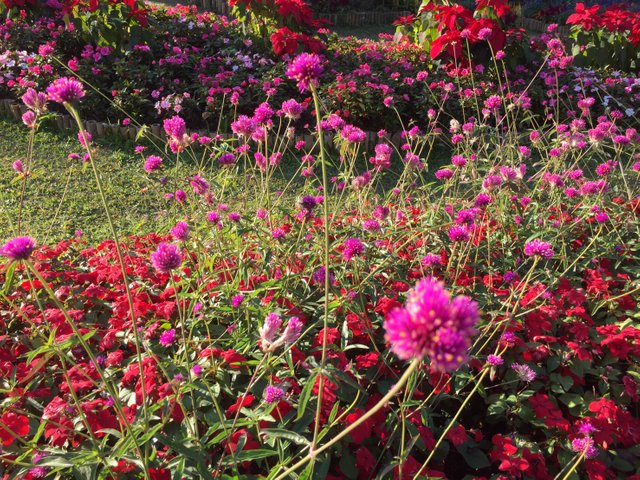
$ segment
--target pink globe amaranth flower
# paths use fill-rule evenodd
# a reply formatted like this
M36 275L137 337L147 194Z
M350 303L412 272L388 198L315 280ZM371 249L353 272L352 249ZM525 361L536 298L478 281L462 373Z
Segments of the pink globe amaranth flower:
M449 239L454 242L467 242L470 238L470 233L467 227L460 225L455 225L449 229L448 232Z
M28 108L38 113L43 113L46 111L47 95L42 92L38 92L32 88L28 88L26 92L22 97L22 101Z
M490 354L492 355L488 355L487 360L487 364L493 367L498 366L504 364L504 360L501 356Z
M450 179L454 176L454 172L450 169L448 168L444 168L435 172L435 177L439 180L446 180Z
M27 236L23 236L14 238L8 241L4 246L0 248L0 255L1 255L13 261L27 260L35 249L36 245L36 242L34 238Z
M528 366L529 365L524 364L512 363L511 367L519 378L521 380L528 383L532 382L536 379L537 375L535 371Z
M144 170L148 173L150 173L157 170L161 168L163 161L159 156L150 155L146 160L144 164Z
M441 264L441 256L436 254L430 253L421 258L421 264L425 267L430 267Z
M189 238L190 230L188 225L186 222L180 221L172 228L170 232L174 239L178 241L185 241Z
M452 371L464 362L470 343L470 337L474 330L474 326L479 316L476 303L465 297L457 297L452 301L449 294L440 282L433 278L424 278L408 294L405 307L396 309L389 313L384 325L386 333L385 338L390 345L391 349L400 359L406 360L430 356L433 368L438 371Z
M431 364L434 370L441 372L448 372L453 371L459 367L467 358L467 352L470 346L469 339L462 332L448 328L442 328L437 330L432 340L433 346L429 353Z
M571 443L571 447L574 452L578 454L584 454L584 457L588 459L592 459L597 457L599 452L592 438L588 436L585 437L573 439Z
M17 160L13 162L12 165L13 170L19 173L23 174L24 172L24 165L22 161L21 160Z
M187 198L187 194L182 190L177 190L174 195L176 200L181 203L185 202Z
M163 124L165 132L168 136L177 139L181 140L186 134L186 124L184 120L179 116L174 116L164 120Z
M33 128L36 126L37 118L36 114L33 111L29 110L23 114L21 118L24 124L29 128Z
M301 334L303 325L301 321L297 316L290 318L284 331L282 337L283 342L288 345L295 343Z
M281 109L285 116L292 120L298 120L300 117L304 109L303 105L298 102L294 99L285 100L282 104Z
M357 256L363 253L365 248L363 243L359 239L355 238L348 238L344 243L343 258L348 261Z
M47 87L47 93L50 100L59 103L71 103L78 100L83 97L84 97L85 93L82 83L71 77L63 77L57 79Z
M239 136L248 138L252 136L257 127L257 122L253 119L245 115L240 115L231 125L232 132Z
M259 335L262 342L262 346L263 350L268 350L274 342L276 335L279 329L282 324L282 321L279 315L275 313L271 313L267 315L264 323L259 330Z
M340 136L348 142L351 143L359 143L363 142L366 138L366 133L359 128L352 125L345 125L340 132Z
M238 308L243 301L244 300L244 296L241 294L236 294L238 295L234 295L231 300L232 307L237 308Z
M181 265L182 261L182 256L179 249L176 245L162 242L158 246L157 250L151 254L151 262L154 268L160 273L168 273Z
M297 82L300 92L304 92L319 85L319 79L323 72L323 63L321 57L316 54L302 53L293 59L286 72L287 77Z
M380 224L377 220L373 219L368 219L363 222L363 229L369 232L376 232L381 230L381 228Z
M264 399L266 403L272 404L280 401L284 397L285 393L281 388L274 386L270 385L265 388L264 393Z
M479 29L481 30L478 33L478 37L479 39L484 41L488 40L491 36L493 31L489 28L484 27L486 28Z
M524 251L525 255L530 256L535 256L547 259L553 258L554 252L550 243L535 239L525 244Z
M196 175L190 179L190 184L196 194L200 195L204 195L208 192L209 188L209 184L204 178L199 175Z
M286 237L286 232L283 228L277 227L273 229L271 233L272 234L272 238L277 240L283 238L285 235Z
M486 99L485 101L485 107L489 109L496 109L500 107L502 103L501 97L497 95L493 95Z
M160 335L159 342L162 346L167 347L173 344L175 340L176 336L176 331L175 329L171 329L164 332Z
M219 164L224 165L231 165L235 163L236 159L234 154L230 152L224 152L218 159Z

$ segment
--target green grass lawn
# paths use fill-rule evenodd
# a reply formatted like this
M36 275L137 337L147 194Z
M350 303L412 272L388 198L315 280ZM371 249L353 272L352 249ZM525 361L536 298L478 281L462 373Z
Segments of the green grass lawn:
M82 149L75 137L46 130L38 132L35 140L33 161L26 184L24 199L20 201L24 182L12 168L12 163L19 158L26 164L28 145L28 131L24 126L5 120L0 120L0 153L0 237L4 238L18 233L18 221L22 205L22 232L37 236L40 243L67 238L80 228L90 240L110 237L91 169L80 160L71 160L67 158L70 153L81 153ZM119 230L128 233L151 231L162 223L165 205L157 205L156 196L144 191L149 184L145 177L141 158L133 153L133 144L114 139L96 141L97 149L96 159L101 173L107 199Z
M15 160L22 159L26 170L29 132L23 125L4 119L0 119L0 202L0 240L20 233L34 235L42 245L70 237L79 229L90 242L112 237L96 185L92 169L80 159L69 160L69 153L82 153L82 149L73 133L62 133L46 128L36 133L32 165L26 182L11 166ZM149 145L145 155L156 154L165 160L166 174L172 178L181 179L181 183L162 186L144 172L142 155L134 153L134 142L113 137L94 140L96 151L95 158L109 207L120 236L153 232L165 232L176 220L189 214L174 201L164 199L162 195L180 188L191 194L186 178L200 172L212 183L212 191L221 192L214 174L220 171L216 166L211 171L208 157L182 154L177 168L174 162L175 157ZM215 200L245 212L254 211L261 199L253 199L253 190L242 174L227 175L224 197ZM297 182L295 174L300 162L288 157L283 161L280 170L274 175L272 186L274 191L283 189L293 180L280 202L295 201ZM18 232L19 222L22 226Z

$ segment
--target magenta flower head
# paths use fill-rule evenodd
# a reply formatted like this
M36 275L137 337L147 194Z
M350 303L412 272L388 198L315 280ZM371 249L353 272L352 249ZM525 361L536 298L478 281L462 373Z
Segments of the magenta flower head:
M161 242L154 253L151 254L151 262L155 269L160 273L168 273L181 265L182 261L182 256L177 245Z
M267 316L263 325L259 330L259 333L262 344L262 350L268 351L272 349L272 344L274 343L275 337L282 323L280 316L276 313L271 313L267 315Z
M147 158L144 164L144 170L148 173L150 173L157 170L161 168L163 161L159 156L152 155L148 157Z
M281 108L284 115L288 118L292 120L298 120L300 117L305 107L294 99L290 99L284 101Z
M83 97L84 97L85 93L82 83L71 77L63 77L57 79L47 87L47 93L50 100L59 103L71 103L78 100Z
M299 337L302 331L303 324L301 320L297 317L293 317L289 319L289 320L282 336L282 339L285 344L293 344Z
M274 386L270 385L265 388L264 393L264 399L266 403L272 404L280 401L284 397L285 393L281 388Z
M17 237L7 242L4 246L0 248L0 255L4 256L13 261L27 260L35 249L36 245L35 239L27 236Z
M525 244L524 251L525 255L529 256L540 257L547 259L553 258L554 252L550 243L535 239Z
M323 72L323 63L321 57L316 54L302 53L293 59L288 68L286 73L287 77L296 81L300 92L310 90L311 86L317 87L319 84L319 79Z
M405 307L396 309L389 314L384 326L386 332L385 337L392 350L400 359L407 360L429 356L433 368L442 372L453 371L465 361L471 343L470 338L475 332L474 327L479 318L477 304L467 297L459 296L451 300L450 296L441 283L433 278L424 278L408 294Z
M36 114L33 111L29 110L23 114L21 118L22 118L23 123L29 128L33 128L36 126L37 118Z
M47 94L40 92L38 92L32 88L28 88L26 92L22 97L23 103L30 109L40 114L46 112Z
M189 238L190 230L188 225L186 222L180 221L172 228L170 232L174 239L178 241L185 241Z
M451 241L456 242L467 242L470 238L470 232L466 226L459 225L455 225L448 230L448 235Z
M190 179L190 184L196 194L201 195L205 195L209 190L209 184L204 178L199 175L196 175Z
M594 443L593 439L588 436L581 438L575 438L571 443L571 447L574 452L578 454L583 454L585 458L590 459L596 458L598 455L598 450Z
M354 257L362 254L365 248L363 243L359 239L355 238L348 238L344 243L343 258L348 261Z
M159 342L162 346L167 347L168 347L174 343L176 336L176 331L175 329L171 329L164 332L160 335Z
M178 116L174 116L164 120L163 124L166 134L171 137L177 139L182 139L186 132L186 125L185 120Z

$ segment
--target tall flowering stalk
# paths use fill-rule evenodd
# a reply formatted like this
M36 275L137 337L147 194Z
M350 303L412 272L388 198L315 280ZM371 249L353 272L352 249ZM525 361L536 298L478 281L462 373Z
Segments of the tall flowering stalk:
M322 60L319 55L304 53L297 56L288 67L287 76L297 82L300 92L311 91L313 97L316 122L316 130L319 144L322 175L322 183L324 199L323 204L324 239L324 256L323 260L325 272L324 279L324 301L322 347L319 378L318 395L315 417L313 437L310 450L314 450L317 442L320 425L320 418L325 379L323 374L326 364L328 322L329 312L329 296L330 278L329 251L330 247L329 232L329 211L327 163L323 136L320 103L317 89L323 70Z
M135 344L137 360L139 367L142 390L142 403L145 426L149 425L149 416L146 385L143 373L143 363L141 349L141 341L136 323L136 319L124 257L118 239L118 234L110 212L98 170L95 163L92 150L90 145L91 141L85 129L79 113L74 104L85 96L83 84L74 78L63 77L56 80L47 88L48 99L62 104L75 121L79 130L78 137L81 144L85 147L95 180L99 195L105 212L105 216L113 237L116 252L121 269L124 287L128 301ZM146 444L142 461L145 466L144 473L146 479L150 478L146 466L148 459L148 444ZM88 345L83 344L84 348L89 349ZM94 355L88 350L88 355Z

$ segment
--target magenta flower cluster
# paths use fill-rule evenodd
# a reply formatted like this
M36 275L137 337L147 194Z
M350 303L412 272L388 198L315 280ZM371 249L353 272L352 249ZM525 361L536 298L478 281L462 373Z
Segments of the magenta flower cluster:
M154 268L160 273L168 273L181 265L182 261L182 256L179 249L176 245L162 242L154 253L151 254L151 262Z
M467 296L458 296L452 299L449 293L439 281L432 277L423 279L409 292L405 306L391 311L384 325L386 333L385 338L390 345L391 349L400 359L407 360L429 356L433 369L443 372L454 371L466 360L472 337L475 332L475 326L479 319L478 305Z
M553 258L554 252L550 243L535 239L525 244L524 251L525 255L529 256L540 257L547 259Z
M59 103L71 103L80 99L85 95L84 89L81 82L71 77L62 77L57 79L47 87L47 93L50 100Z
M322 63L321 57L316 54L311 53L302 53L295 57L289 66L286 73L287 77L297 82L300 92L310 90L312 86L317 87L319 83L319 79L322 74L324 69Z
M4 246L0 248L0 255L4 256L13 261L27 260L36 247L35 239L27 236L23 236L14 238L8 241Z

